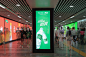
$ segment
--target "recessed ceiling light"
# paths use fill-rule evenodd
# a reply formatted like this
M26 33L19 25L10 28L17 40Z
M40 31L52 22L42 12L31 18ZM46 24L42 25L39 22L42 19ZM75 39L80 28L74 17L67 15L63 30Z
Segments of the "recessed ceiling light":
M9 16L11 15L6 15Z
M28 22L27 20L26 22Z
M69 7L73 7L75 6L71 6Z
M75 17L73 16L71 17L69 18L71 18Z
M31 17L30 15L29 17Z
M59 17L61 17L60 15Z
M22 18L20 16L17 17Z
M20 4L16 4L16 6L20 6Z
M63 22L65 22L64 20Z
M6 8L4 6L0 4L0 7L4 9Z
M82 16L85 17L86 17L86 16Z

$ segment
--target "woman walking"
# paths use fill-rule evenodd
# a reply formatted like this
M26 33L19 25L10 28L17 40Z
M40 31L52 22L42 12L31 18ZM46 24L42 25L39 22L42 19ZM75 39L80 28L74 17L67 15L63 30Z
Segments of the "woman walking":
M69 50L71 50L71 42L73 38L72 35L71 31L69 27L67 27L67 31L68 30L66 34L68 46L69 46Z

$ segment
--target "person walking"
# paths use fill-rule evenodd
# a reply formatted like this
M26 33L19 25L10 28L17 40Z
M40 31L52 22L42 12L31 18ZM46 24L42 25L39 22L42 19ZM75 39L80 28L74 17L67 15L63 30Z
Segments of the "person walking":
M71 30L73 38L72 44L73 42L73 46L76 46L76 42L77 36L77 30L76 32L75 27L72 27L72 32Z
M56 29L55 34L54 44L55 42L55 40L59 48L59 31L57 27L57 31Z
M71 42L73 38L72 35L71 31L69 27L67 27L67 31L68 30L66 34L67 41L69 48L70 51L71 49Z
M56 41L56 40L55 37L56 39L55 31L56 33L55 27L54 30L54 45Z
M61 30L59 32L59 48L62 48L63 50L63 41L64 35L64 31L61 26Z
M20 36L20 33L19 26L16 31L16 36L18 40Z
M16 36L18 40L20 37L20 33L19 26L16 31ZM19 45L19 40L18 43Z
M27 44L29 41L30 38L31 40L31 32L28 26L26 33L27 33L26 39L27 37Z
M83 27L80 32L80 42L82 46L84 43L84 38L85 34L84 36L85 31Z
M24 36L24 31L22 27L21 30L22 28L21 33L21 45L23 49L24 38L23 34Z

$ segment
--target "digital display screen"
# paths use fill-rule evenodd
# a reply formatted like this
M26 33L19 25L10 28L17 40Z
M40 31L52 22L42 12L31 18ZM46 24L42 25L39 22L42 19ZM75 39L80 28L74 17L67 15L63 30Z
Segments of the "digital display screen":
M50 10L46 10L42 11L44 10L40 11L42 10L37 10L36 13L36 49L50 49Z

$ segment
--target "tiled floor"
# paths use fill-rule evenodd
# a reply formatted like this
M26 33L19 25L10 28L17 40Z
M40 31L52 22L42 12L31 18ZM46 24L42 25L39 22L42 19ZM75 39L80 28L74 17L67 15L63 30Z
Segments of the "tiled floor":
M2 46L0 46L0 57L85 57L81 55L80 54L73 50L71 50L69 51L67 46L65 44L63 50L62 49L57 47L57 44L54 45L54 53L32 53L32 46L31 42L30 45L25 43L23 49L20 44L22 42L18 41L14 41L16 42L11 42L7 44L5 44L5 48L4 50L4 45ZM85 46L86 48L85 44L84 46L79 45L77 49L78 49L84 52L85 54L86 52ZM25 41L26 43L26 38ZM65 41L64 40L64 42L65 42ZM80 48L81 47L83 48ZM5 53L6 53L6 54L5 55Z

